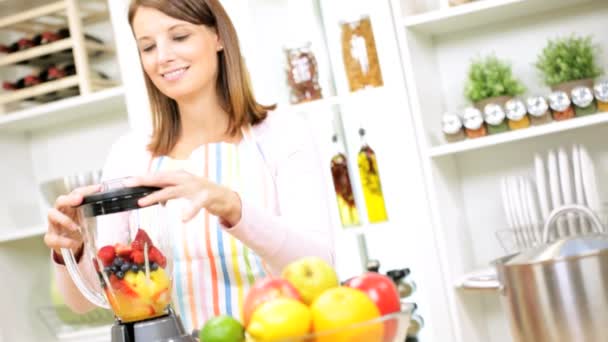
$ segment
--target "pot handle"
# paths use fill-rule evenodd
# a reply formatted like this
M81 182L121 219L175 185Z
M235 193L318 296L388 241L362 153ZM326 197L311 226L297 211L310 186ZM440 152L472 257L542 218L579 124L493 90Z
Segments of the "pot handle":
M596 214L592 210L585 206L571 204L573 205L565 205L555 208L550 214L545 224L543 232L543 243L548 243L550 230L559 216L571 212L575 212L586 215L592 223L592 225L598 233L605 232L605 228Z

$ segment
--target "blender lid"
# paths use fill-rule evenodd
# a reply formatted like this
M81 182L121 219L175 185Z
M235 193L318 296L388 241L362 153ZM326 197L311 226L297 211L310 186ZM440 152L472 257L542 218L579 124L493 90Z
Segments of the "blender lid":
M608 235L604 234L588 234L590 235L567 237L556 241L548 245L538 247L534 249L520 253L512 259L507 262L507 265L525 265L553 261L561 260L572 257L582 257L595 254L608 252Z
M142 208L137 203L139 199L161 189L162 188L157 187L141 186L139 187L123 187L109 190L97 193L84 197L83 201L80 207L84 210L85 216L89 217L115 213L135 209Z

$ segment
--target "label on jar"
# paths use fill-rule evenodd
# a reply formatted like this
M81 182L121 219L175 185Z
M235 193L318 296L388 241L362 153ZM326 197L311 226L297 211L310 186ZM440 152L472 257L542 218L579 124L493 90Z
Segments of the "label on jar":
M295 83L303 83L311 80L312 79L310 62L308 57L302 55L302 57L295 59L291 61L292 69L292 73Z
M525 105L522 100L517 99L514 99L507 101L505 105L507 118L514 121L518 121L522 119L527 114L527 110Z
M465 128L472 130L476 130L480 128L483 124L483 116L481 112L477 109L473 107L469 107L464 110L463 119Z
M460 132L462 129L462 122L459 116L455 114L451 113L447 113L443 116L442 121L442 129L443 133L450 135L456 134Z
M527 99L527 109L530 115L534 116L535 117L540 117L546 114L548 110L549 106L545 98L541 96L532 96Z
M596 84L594 88L595 96L598 100L604 102L608 102L608 81L603 81L597 84Z
M555 91L549 95L549 100L551 109L555 111L562 112L566 110L570 107L571 103L571 102L568 96L565 92L561 91Z
M505 113L503 109L500 105L491 103L492 104L487 104L484 108L484 118L487 123L494 126L499 125L504 121L505 117Z
M367 52L367 46L364 37L358 35L354 35L351 39L350 44L351 50L350 48L352 58L358 62L361 70L365 76L369 71L369 60Z
M573 89L571 93L572 95L572 101L576 106L584 108L590 106L594 99L592 91L588 87L580 86L582 87L577 87Z

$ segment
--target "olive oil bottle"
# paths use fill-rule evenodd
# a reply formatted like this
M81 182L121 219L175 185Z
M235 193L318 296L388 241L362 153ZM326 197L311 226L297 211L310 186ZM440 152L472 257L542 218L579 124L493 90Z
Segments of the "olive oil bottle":
M335 153L331 160L331 172L336 196L340 219L343 227L355 226L360 224L360 220L358 211L356 205L351 181L349 175L347 158L340 147L336 134L331 137L335 147Z
M375 153L365 141L365 130L360 127L359 132L361 139L361 147L358 156L358 164L363 194L369 222L372 223L387 221L388 217L386 211L376 157Z

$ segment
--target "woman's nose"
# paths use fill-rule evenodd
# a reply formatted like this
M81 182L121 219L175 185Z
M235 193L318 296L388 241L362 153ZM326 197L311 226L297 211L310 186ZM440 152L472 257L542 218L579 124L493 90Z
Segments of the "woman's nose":
M160 64L164 64L171 61L175 59L175 57L174 53L171 48L168 44L161 43L157 43L157 62Z

